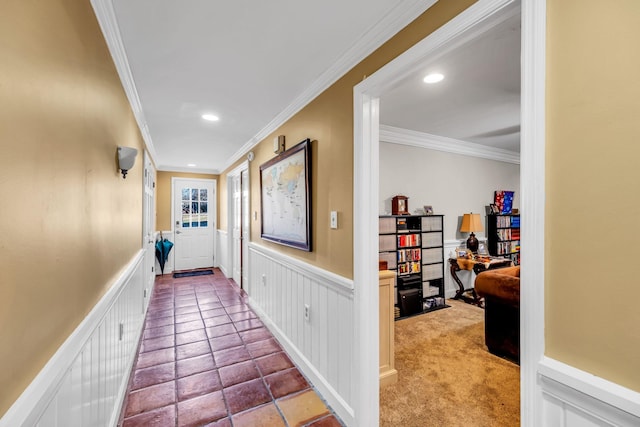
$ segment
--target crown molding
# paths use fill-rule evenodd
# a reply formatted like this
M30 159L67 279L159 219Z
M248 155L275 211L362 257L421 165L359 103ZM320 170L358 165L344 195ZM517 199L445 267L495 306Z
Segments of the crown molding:
M142 108L135 84L128 61L122 40L113 4L113 0L91 0L91 3L114 63L134 115L147 150L153 162L157 164L157 155Z
M209 174L218 175L221 173L216 169L195 168L187 167L178 167L166 165L162 165L157 168L157 171L166 172L176 172L198 174Z
M380 125L379 140L384 142L435 150L444 152L498 161L520 165L520 154L512 151L486 146L479 144L441 136L400 128L384 125Z
M228 159L223 168L225 171L270 134L274 132L288 120L355 66L366 58L378 48L428 9L439 0L414 0L400 3L389 13L375 24L328 69L306 89L290 104Z

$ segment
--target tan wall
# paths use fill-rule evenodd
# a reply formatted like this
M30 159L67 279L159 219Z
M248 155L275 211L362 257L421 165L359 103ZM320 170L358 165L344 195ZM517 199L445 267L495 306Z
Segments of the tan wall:
M2 239L0 246L0 414L4 414L62 343L84 318L141 247L143 157L141 150L125 181L117 171L116 148L119 144L142 149L142 140L89 1L51 0L44 2L5 0L0 15L0 138L0 216L2 224Z
M439 2L359 64L276 131L254 148L255 158L250 167L251 191L251 241L256 242L346 277L353 278L353 87L374 72L451 19L472 4L472 0L449 0ZM313 252L305 252L264 241L260 237L260 209L259 166L273 157L272 140L275 135L285 135L287 149L306 138L312 139L312 242ZM336 231L329 228L329 213L332 209L339 212L339 227ZM221 200L226 200L226 185L220 185ZM220 225L226 227L226 221L221 220ZM257 212L257 220L253 219L253 212ZM223 173L221 181L227 177Z
M640 370L638 364L640 352L640 311L637 306L638 281L634 270L635 242L640 241L640 229L634 225L640 216L640 200L638 196L640 145L640 50L636 47L640 36L640 3L636 0L618 0L613 2L548 0L547 130L546 285L546 354L551 357L640 392Z
M171 199L172 181L172 177L195 179L218 179L218 175L210 174L183 173L179 172L158 171L156 181L156 230L161 231L171 230L171 215L172 203ZM218 200L216 204L219 217L219 192L216 188L216 196Z

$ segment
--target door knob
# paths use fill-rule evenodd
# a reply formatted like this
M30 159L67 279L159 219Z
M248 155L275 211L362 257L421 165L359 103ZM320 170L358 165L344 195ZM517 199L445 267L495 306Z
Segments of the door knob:
M180 230L176 230L176 234L181 234L181 231Z

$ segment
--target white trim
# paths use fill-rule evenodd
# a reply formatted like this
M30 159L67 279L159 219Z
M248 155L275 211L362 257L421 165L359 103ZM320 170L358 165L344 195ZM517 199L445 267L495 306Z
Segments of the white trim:
M437 2L439 0L412 0L403 2L396 7L382 19L371 27L362 37L325 71L290 104L269 123L241 147L226 161L223 170L229 167L282 125L293 116L369 55Z
M342 294L348 295L352 295L354 291L354 281L329 271L308 263L274 250L258 244L250 242L249 249L254 250L266 258L276 262L287 266L287 268L302 274L306 277L327 284L327 286L336 290Z
M205 174L218 175L219 171L216 169L193 168L189 167L179 167L163 165L159 165L157 168L158 171L167 172L177 172L186 173L201 174Z
M63 379L73 364L81 350L91 337L105 317L140 264L143 260L144 250L140 249L112 285L77 327L58 349L34 379L0 420L0 427L10 427L35 425L49 404L55 396ZM141 327L135 340L137 344L142 327ZM126 375L128 376L130 369L126 369ZM121 389L118 397L123 397ZM117 401L118 409L122 401ZM137 345L132 353L134 357ZM134 358L129 361L133 363Z
M640 419L640 393L626 388L617 384L548 357L544 357L537 368L542 379L549 379L581 393L634 416Z
M384 125L380 125L380 141L384 142L434 150L456 154L498 161L515 164L520 164L520 154L516 152L483 145L447 137L406 129Z
M546 357L539 363L540 382L545 403L543 414L554 414L560 413L564 418L570 411L572 422L565 424L569 427L581 425L581 420L598 420L599 425L630 426L640 426L640 393L626 388L553 359ZM547 420L542 419L543 423L551 418L547 415Z
M520 337L521 353L521 422L524 427L535 427L543 425L542 416L543 396L537 380L538 362L544 357L545 323L544 309L545 301L544 292L545 282L544 278L545 266L544 252L545 240L545 134L546 0L522 0L521 51L522 70L521 83L521 210L522 226L521 231L522 247L521 280L528 285L521 288Z
M378 312L367 308L378 305L377 292L370 284L377 282L375 262L377 258L377 225L379 173L379 98L383 91L424 65L427 60L432 61L497 24L519 13L519 4L514 0L479 0L443 26L369 77L354 88L354 218L360 219L354 223L354 286L356 290L354 300L356 353L354 357L360 363L354 371L355 379L354 385L357 398L354 407L358 426L377 426L379 422L377 352L367 351L378 346ZM543 300L530 303L543 305Z
M112 57L135 118L149 154L157 167L157 154L154 146L152 140L137 91L121 36L113 4L113 0L90 0L95 14Z

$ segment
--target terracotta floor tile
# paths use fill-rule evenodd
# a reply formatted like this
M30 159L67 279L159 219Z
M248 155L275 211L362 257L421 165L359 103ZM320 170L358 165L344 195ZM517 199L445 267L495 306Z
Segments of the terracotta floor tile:
M200 313L200 309L195 301L190 304L185 306L177 307L175 309L175 315L183 315L187 314Z
M231 421L230 418L225 418L223 419L222 419L206 425L205 427L232 427Z
M197 321L192 321L183 323L179 323L175 325L176 334L177 333L187 332L198 329L203 329L204 327L202 320L195 320Z
M205 302L199 303L200 310L203 311L219 310L223 307L222 303L218 300L217 301Z
M181 401L223 389L217 370L211 370L176 380L178 401Z
M206 318L204 319L204 323L206 327L212 327L219 326L224 324L228 324L232 322L230 318L225 314L226 315L212 317L210 318Z
M272 337L271 333L265 328L261 328L257 329L253 329L245 331L239 332L244 342L247 343L258 341L270 338Z
M169 382L131 392L128 396L127 406L125 410L125 417L130 417L145 412L162 407L175 402L175 381Z
M251 357L247 350L242 346L219 351L213 353L214 357L214 361L219 368L237 363L251 359Z
M149 310L147 314L147 318L150 319L173 316L175 314L174 313L173 309L164 309L162 310Z
M227 387L251 380L261 377L254 361L249 360L247 361L219 368L219 373L223 387Z
M136 364L136 369L140 369L175 361L175 351L173 347L162 349L139 354Z
M207 335L204 329L199 329L191 331L177 334L176 333L175 340L177 346L196 342L206 340L208 339Z
M335 416L331 415L329 416L328 416L313 422L307 425L307 427L343 427L343 425Z
M318 396L314 390L309 390L299 394L288 396L277 400L276 403L282 412L287 422L290 427L298 426L302 426L310 422L320 418L329 413L329 410Z
M226 315L226 311L222 308L205 309L201 307L201 314L204 319L224 315Z
M190 313L182 314L180 314L176 313L175 318L175 323L184 323L188 322L201 320L201 316L199 312L198 311Z
M175 405L171 404L171 405L151 411L139 414L124 420L122 427L156 427L175 426Z
M256 379L251 381L243 383L223 389L224 396L231 413L234 414L262 404L271 401L271 397L269 393L261 379Z
M145 325L146 328L151 328L174 324L174 319L173 315L168 317L163 317L159 318L147 319Z
M286 426L283 419L275 405L272 403L242 412L233 416L233 427L284 427Z
M176 366L176 377L179 378L214 369L215 367L212 354L211 353L191 358L181 360L177 361Z
M243 342L239 334L235 333L236 334L231 334L223 336L210 339L211 347L214 351L218 351L226 349L243 345Z
M246 345L247 349L253 358L256 358L270 354L283 351L282 349L275 339L271 338L266 340L258 341L253 342Z
M225 306L225 310L229 313L233 313L249 311L250 309L249 305L243 304L236 304L238 305L233 305Z
M234 325L238 332L253 329L262 328L264 325L260 320L256 319L248 319L250 320L245 320L234 322Z
M139 369L134 372L130 389L135 390L166 382L175 379L175 363L170 362L164 364L153 366L147 368Z
M177 297L175 301L176 313L178 308L182 308L191 307L191 310L194 306L197 310L197 300L194 294L193 296L185 297Z
M251 311L244 311L246 312L241 312L233 313L229 314L230 319L235 322L244 320L248 320L253 318L257 318L257 316Z
M148 339L160 337L174 334L174 325L172 324L163 326L146 328L143 334L143 339Z
M208 341L200 341L195 343L182 345L176 347L176 356L177 360L180 360L197 356L210 353L211 352L211 348Z
M207 335L211 338L227 335L231 334L236 332L234 325L229 323L230 324L225 324L217 326L209 327L206 328Z
M287 370L276 372L263 378L275 399L306 389L310 387L307 381L301 374L297 368L292 368Z
M219 420L227 416L227 412L221 390L206 395L183 401L178 403L178 420L177 425L180 427L192 427L201 426L207 423Z
M284 352L279 352L255 360L261 372L264 376L268 375L272 373L294 367L294 365L289 358Z
M173 347L175 343L173 334L171 335L162 337L149 339L143 341L140 348L140 352L145 352L167 348Z

